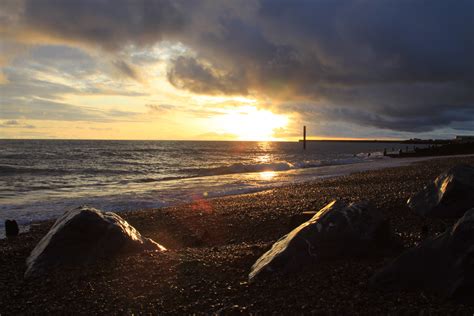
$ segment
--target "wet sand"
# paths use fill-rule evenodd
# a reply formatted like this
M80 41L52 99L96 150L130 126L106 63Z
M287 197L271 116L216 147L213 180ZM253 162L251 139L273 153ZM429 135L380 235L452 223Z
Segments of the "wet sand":
M8 240L0 240L0 314L37 313L85 313L168 314L257 313L294 314L311 313L364 314L397 313L474 314L474 306L466 306L443 300L433 293L413 291L389 293L369 291L368 281L374 271L393 259L398 253L376 254L370 257L325 261L302 270L295 275L248 284L247 277L250 267L277 239L291 230L296 224L292 218L303 211L318 210L334 198L350 201L368 200L379 207L403 241L405 248L421 242L420 230L423 225L429 225L429 234L434 235L444 231L453 221L423 220L407 208L406 200L444 170L459 163L474 163L474 157L465 157L425 161L408 166L358 173L342 177L292 185L257 193L196 201L190 204L154 210L139 210L121 214L144 235L152 238L169 249L166 253L146 253L121 256L79 268L67 268L40 279L24 281L25 260L38 241L48 230L52 222L35 224L29 232Z

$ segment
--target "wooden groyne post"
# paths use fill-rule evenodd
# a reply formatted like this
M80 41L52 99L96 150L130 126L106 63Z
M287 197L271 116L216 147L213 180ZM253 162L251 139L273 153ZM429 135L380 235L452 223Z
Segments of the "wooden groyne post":
M304 126L303 129L303 149L306 150L306 126Z

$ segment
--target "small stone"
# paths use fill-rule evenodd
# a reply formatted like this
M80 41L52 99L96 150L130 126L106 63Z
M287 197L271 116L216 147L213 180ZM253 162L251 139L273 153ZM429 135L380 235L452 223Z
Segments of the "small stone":
M7 237L14 237L18 235L19 233L19 227L16 221L14 220L5 220L5 232Z

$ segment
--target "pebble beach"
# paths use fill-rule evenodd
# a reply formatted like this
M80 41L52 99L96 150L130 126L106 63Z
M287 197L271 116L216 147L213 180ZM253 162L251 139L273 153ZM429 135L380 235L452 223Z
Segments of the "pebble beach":
M474 307L445 300L433 293L410 290L395 292L372 291L367 283L375 271L398 256L403 251L382 253L360 258L328 260L303 269L296 274L249 283L248 276L251 265L278 239L299 224L295 218L304 211L317 211L335 199L354 202L366 200L379 208L401 240L405 249L415 246L426 237L437 235L453 224L454 220L424 219L413 213L406 205L407 199L445 170L461 163L474 164L474 157L458 157L423 161L407 166L362 172L345 176L295 184L255 193L208 199L197 199L191 203L165 208L129 211L120 215L143 234L169 249L165 253L146 252L138 254L125 254L78 268L64 268L42 278L24 280L25 261L31 251L52 225L53 221L34 223L29 231L14 238L0 240L0 315L39 313L117 314L339 314L450 314L473 315ZM423 225L428 228L427 234L421 235Z

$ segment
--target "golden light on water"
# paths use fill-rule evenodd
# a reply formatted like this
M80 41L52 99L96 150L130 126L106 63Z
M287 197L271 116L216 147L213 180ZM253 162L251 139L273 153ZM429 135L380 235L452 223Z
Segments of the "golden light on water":
M261 179L264 180L271 180L275 177L276 173L275 171L263 171L265 172L260 172L260 174L259 174Z
M287 116L279 114L275 114L270 111L258 109L254 106L242 106L237 108L228 110L224 114L214 117L213 125L221 132L236 135L239 140L267 141L279 139L275 135L276 130L287 126L289 121Z

